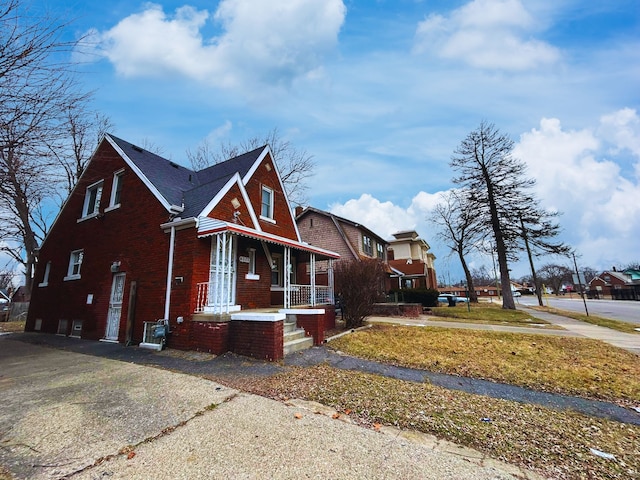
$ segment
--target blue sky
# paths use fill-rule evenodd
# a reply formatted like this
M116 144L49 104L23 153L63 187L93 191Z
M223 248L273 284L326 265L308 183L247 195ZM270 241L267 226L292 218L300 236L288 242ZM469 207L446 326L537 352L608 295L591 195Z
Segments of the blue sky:
M442 191L452 188L449 158L460 141L484 119L490 121L516 142L515 154L529 165L529 174L537 179L537 194L545 207L562 211L563 239L577 249L582 264L601 269L640 260L640 9L636 0L589 2L574 0L484 0L464 1L252 0L135 2L113 1L39 2L53 13L72 20L68 36L89 35L93 46L77 53L86 87L95 90L96 108L111 118L117 135L132 142L153 144L175 162L187 164L185 150L195 148L204 139L234 143L278 129L282 137L313 155L317 165L309 193L310 204L360 222L387 239L394 231L413 228L432 245L441 278L459 279L460 267L437 240L427 214ZM523 263L513 266L514 277L528 273ZM478 257L472 266L491 265L491 259Z

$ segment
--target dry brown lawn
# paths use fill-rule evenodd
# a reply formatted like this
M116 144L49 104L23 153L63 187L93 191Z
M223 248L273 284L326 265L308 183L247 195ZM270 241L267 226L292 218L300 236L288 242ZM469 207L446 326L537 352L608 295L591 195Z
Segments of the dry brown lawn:
M388 363L438 372L492 380L547 391L626 403L640 402L640 360L637 355L595 340L538 335L431 327L384 326L380 325L332 340L330 347L355 356Z

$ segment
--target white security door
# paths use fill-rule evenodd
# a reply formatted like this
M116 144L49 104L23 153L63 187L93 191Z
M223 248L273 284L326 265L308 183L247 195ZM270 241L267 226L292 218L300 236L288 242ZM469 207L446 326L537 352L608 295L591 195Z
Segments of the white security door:
M125 281L125 273L118 273L113 276L113 280L111 293L109 307L105 337L106 340L110 340L117 341L121 315Z
M235 285L236 281L235 270L235 246L234 237L229 234L220 234L212 237L212 242L208 299L208 306L212 309L214 313L228 313L229 307L235 303Z

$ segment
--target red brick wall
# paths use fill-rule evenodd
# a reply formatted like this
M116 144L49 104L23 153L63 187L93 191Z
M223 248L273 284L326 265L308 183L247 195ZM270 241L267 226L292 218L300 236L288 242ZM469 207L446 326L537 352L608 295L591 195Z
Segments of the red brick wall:
M274 191L274 217L275 223L259 220L261 228L266 232L288 238L297 240L297 235L294 224L293 216L291 212L274 167L275 165L271 157L267 155L263 160L253 175L245 186L252 203L254 210L259 217L261 209L262 185L266 186ZM267 164L271 166L270 171L267 167Z
M324 321L325 318L324 314L312 314L308 315L296 315L296 322L298 327L304 328L305 332L307 336L312 336L314 340L314 345L320 345L324 343L325 322Z
M168 220L168 213L135 174L107 142L103 142L52 228L41 249L26 330L32 330L37 317L43 319L42 332L55 332L59 319L83 320L82 337L92 339L104 337L113 275L109 268L114 261L121 262L120 271L126 273L125 293L122 308L119 337L120 341L124 341L131 281L137 281L137 295L134 316L134 340L142 341L143 322L163 318L169 238L158 226ZM100 206L101 216L77 222L81 216L87 186L101 179L104 181ZM110 198L113 173L125 167L120 208L105 213ZM65 281L71 250L84 249L84 258L81 268L81 279ZM45 264L50 261L51 265L48 287L37 287L43 278ZM88 294L93 294L93 304L87 305Z
M231 323L229 341L229 350L238 354L255 358L276 361L283 358L284 343L283 320L273 322L269 321L247 321L243 320L237 321L232 320Z

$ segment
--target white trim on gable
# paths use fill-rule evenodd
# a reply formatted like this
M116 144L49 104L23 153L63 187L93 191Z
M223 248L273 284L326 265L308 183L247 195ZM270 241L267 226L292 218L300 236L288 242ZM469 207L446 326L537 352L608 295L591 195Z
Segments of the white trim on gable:
M113 139L111 138L109 134L105 134L104 138L105 138L121 157L125 162L135 173L142 181L152 194L154 195L167 211L171 212L171 205L158 190L149 180L137 166L125 153Z
M218 192L201 212L197 216L198 218L203 217L207 217L211 212L226 195L234 185L238 185L244 202L248 210L252 224L250 227L262 232L262 230L258 220L258 218L251 202L249 196L241 179L239 173L236 172L222 188Z
M259 156L242 180L245 186L252 177L268 153L271 159L272 166L277 176L281 191L282 191L285 198L285 205L289 212L290 219L294 227L297 241L302 243L302 239L297 224L293 210L291 209L289 199L286 190L284 186L272 152L269 145L266 145Z

